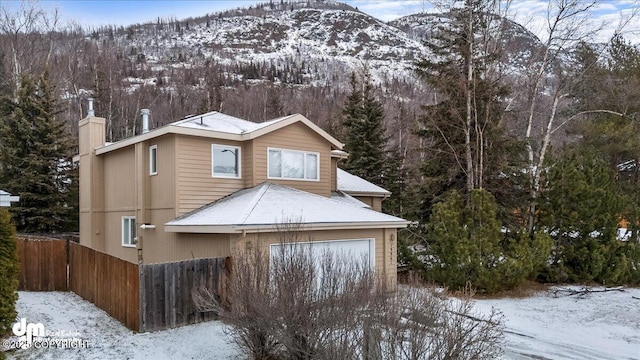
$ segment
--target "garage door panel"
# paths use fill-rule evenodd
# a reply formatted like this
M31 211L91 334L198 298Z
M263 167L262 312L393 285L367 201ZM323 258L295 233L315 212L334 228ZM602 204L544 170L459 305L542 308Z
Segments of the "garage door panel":
M372 270L375 268L375 239L370 238L368 239L347 239L320 241L303 242L284 244L272 244L270 250L270 256L272 260L278 254L283 250L287 253L294 250L300 246L308 246L314 259L321 259L324 254L328 251L332 254L340 257L345 256L359 262L366 261ZM284 249L280 248L283 246L287 247Z

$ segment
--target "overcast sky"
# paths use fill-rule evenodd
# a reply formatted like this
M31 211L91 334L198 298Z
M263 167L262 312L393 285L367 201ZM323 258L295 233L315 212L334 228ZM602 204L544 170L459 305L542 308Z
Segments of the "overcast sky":
M180 19L188 17L194 17L238 7L247 7L256 3L269 1L241 0L159 0L42 0L42 4L48 7L57 7L65 20L72 20L85 26L95 26L112 24L123 25L153 21L159 17ZM388 21L424 10L434 11L430 0L346 0L345 2L383 21ZM605 24L600 41L612 35L620 21L639 5L640 0L603 0L595 12L592 27ZM543 39L545 31L545 17L549 1L533 0L514 0L510 10L510 16ZM640 16L627 26L625 36L638 44L640 41Z

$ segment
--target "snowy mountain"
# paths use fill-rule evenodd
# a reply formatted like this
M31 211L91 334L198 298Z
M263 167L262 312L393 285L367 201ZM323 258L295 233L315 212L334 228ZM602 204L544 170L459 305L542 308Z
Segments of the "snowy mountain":
M267 77L275 82L289 82L318 85L326 85L337 82L345 84L351 71L356 71L366 65L371 71L377 81L383 83L394 78L406 80L413 78L413 62L429 53L421 42L445 16L430 14L411 15L389 23L383 22L344 4L330 1L306 1L275 5L271 3L248 9L233 11L192 19L134 26L120 32L120 45L130 49L124 52L138 58L142 57L156 69L169 65L175 68L178 64L199 67L207 60L229 67L240 64L250 64L258 68L259 77ZM509 48L513 48L514 59L526 58L528 52L540 46L536 37L518 24L511 23L506 27ZM276 75L295 70L301 73L301 77L289 76L285 79Z

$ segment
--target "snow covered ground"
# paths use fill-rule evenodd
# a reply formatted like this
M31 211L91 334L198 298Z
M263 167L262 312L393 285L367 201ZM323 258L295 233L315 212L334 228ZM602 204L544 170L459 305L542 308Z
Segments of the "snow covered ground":
M505 359L558 359L605 360L640 359L640 289L624 289L624 292L593 292L583 297L560 295L556 297L549 293L539 293L533 297L517 299L510 298L483 300L478 300L475 305L484 311L495 307L505 315ZM575 286L570 289L581 289Z
M489 311L494 306L505 315L505 359L640 359L640 299L640 289L626 289L622 292L592 293L585 297L567 296L555 297L545 292L532 297L519 299L512 298L480 300L476 302L478 309ZM92 304L69 292L20 292L18 303L19 316L26 318L28 322L41 322L47 331L77 331L80 338L88 341L89 347L84 349L25 349L10 353L9 358L22 359L223 359L241 358L239 350L224 336L224 325L216 321L152 333L135 334Z
M238 359L240 355L236 347L228 342L223 330L225 325L217 321L199 324L158 332L137 334L125 328L122 324L108 316L105 312L71 292L20 292L17 304L18 316L26 318L28 323L42 323L47 331L78 331L82 339L88 340L88 348L82 349L21 349L9 355L9 359L134 359Z

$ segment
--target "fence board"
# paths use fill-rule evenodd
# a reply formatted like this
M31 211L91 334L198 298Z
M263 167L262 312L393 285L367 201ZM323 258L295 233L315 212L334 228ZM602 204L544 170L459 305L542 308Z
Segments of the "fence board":
M94 250L75 243L71 243L69 254L69 288L84 299L90 301L129 328L135 331L140 331L139 284L139 270L137 265Z
M18 253L18 257L20 262L18 280L19 278L19 290L24 291L68 291L67 278L67 240L18 237L16 241Z
M147 265L141 265L141 276L140 291L144 292L143 297L144 301L141 331L152 331L181 326L210 320L215 318L215 314L198 312L192 299L191 290L200 285L208 286L212 291L220 293L220 289L226 284L229 278L225 258L207 258L205 259L196 259L178 262Z

